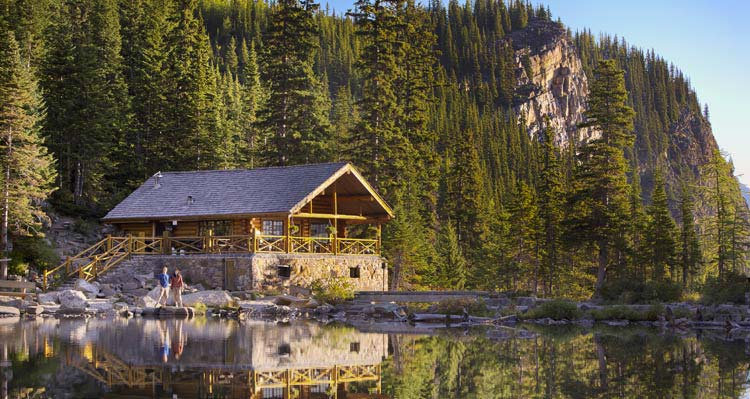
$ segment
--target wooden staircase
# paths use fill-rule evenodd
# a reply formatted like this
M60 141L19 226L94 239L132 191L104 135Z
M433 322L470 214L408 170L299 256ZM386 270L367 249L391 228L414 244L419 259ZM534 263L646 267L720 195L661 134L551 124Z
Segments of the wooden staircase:
M109 236L74 256L68 258L60 265L43 273L43 288L46 292L49 288L71 285L71 279L83 279L90 282L97 278L101 274L128 258L132 251L132 238L128 237L113 237Z

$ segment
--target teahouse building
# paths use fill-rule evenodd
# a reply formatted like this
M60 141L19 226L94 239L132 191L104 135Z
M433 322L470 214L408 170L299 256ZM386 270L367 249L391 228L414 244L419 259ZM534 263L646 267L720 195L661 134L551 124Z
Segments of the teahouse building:
M386 286L387 274L381 256L381 226L394 216L391 209L351 163L325 163L283 167L273 167L244 170L219 170L157 173L116 206L103 218L104 222L114 225L121 233L101 245L110 252L115 249L130 256L140 256L144 268L180 267L188 280L202 281L210 287L222 286L232 290L255 289L277 284L308 286L315 280L333 277L348 278L358 290L381 290ZM99 274L113 265L95 266L93 272L88 270L80 275ZM81 269L68 260L66 271ZM104 252L98 259L111 259Z

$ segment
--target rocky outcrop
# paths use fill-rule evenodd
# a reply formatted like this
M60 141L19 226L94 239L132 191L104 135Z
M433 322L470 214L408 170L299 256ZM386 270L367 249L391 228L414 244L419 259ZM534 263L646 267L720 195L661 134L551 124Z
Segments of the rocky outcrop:
M541 20L533 20L526 29L514 32L509 36L512 41L516 56L516 75L517 85L515 101L515 111L525 120L530 135L535 136L542 130L545 116L548 116L555 134L555 144L564 148L572 140L578 141L590 139L596 133L588 129L578 129L577 125L582 122L588 93L588 81L576 50L564 27L558 23Z

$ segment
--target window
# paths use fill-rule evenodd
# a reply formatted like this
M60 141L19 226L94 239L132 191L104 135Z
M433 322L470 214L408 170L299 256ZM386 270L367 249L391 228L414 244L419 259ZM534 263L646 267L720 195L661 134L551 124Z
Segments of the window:
M358 342L350 342L350 352L360 353L360 343Z
M290 278L291 276L291 267L288 265L278 265L277 268L277 273L279 277L284 278Z
M287 356L291 354L291 348L290 344L286 343L283 343L277 347L277 354L280 356Z
M263 220L262 225L262 232L264 235L279 236L284 235L284 222L281 220Z
M310 236L313 237L329 237L329 233L327 229L329 225L326 223L311 223L310 228Z
M226 220L221 221L203 221L199 222L198 231L198 236L227 236L232 235L232 221Z
M351 267L349 268L350 272L350 278L360 278L360 267L358 266L354 267Z

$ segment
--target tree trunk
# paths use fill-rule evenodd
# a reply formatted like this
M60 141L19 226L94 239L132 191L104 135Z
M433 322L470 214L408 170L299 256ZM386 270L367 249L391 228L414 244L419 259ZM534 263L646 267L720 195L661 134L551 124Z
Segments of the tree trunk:
M7 279L8 271L8 256L9 242L8 238L9 214L9 192L11 173L12 138L12 132L10 129L7 136L7 147L5 157L5 169L3 187L2 210L2 217L0 223L0 251L2 251L2 260L0 260L0 279L4 280Z
M601 299L601 291L603 287L606 277L607 268L608 260L608 243L604 240L600 240L599 245L598 265L597 278L594 294L594 299Z

